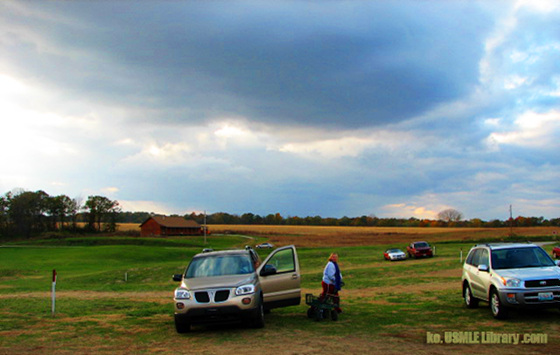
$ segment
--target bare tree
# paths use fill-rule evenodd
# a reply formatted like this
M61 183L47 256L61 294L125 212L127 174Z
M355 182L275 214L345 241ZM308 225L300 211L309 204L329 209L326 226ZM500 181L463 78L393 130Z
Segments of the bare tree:
M453 209L447 209L438 213L437 218L438 216L438 220L441 220L447 222L457 222L462 220L463 219L463 215L460 211Z

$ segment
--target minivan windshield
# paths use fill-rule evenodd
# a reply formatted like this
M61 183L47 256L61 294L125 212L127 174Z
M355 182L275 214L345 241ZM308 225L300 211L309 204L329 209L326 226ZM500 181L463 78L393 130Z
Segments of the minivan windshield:
M502 269L523 268L538 267L557 266L554 262L543 249L536 247L525 247L521 248L512 248L493 250L491 254L492 269Z
M192 260L187 269L185 277L190 278L210 277L230 275L249 274L254 272L254 267L251 259L249 255L217 255L213 256L207 256L195 258Z

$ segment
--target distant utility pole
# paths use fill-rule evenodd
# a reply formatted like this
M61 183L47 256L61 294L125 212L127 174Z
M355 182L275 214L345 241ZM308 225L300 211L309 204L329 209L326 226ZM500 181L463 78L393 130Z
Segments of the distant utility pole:
M511 203L509 207L510 217L510 237L513 236L513 222L512 211L512 207Z
M206 246L207 242L207 233L206 216L206 209L204 212L204 224L203 228L204 236L204 243Z

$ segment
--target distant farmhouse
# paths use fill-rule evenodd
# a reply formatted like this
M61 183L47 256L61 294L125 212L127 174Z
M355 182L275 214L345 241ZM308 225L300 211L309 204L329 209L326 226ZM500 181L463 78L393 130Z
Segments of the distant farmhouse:
M199 235L204 235L203 227L194 220L187 220L182 217L154 216L149 218L140 225L142 237L163 236Z

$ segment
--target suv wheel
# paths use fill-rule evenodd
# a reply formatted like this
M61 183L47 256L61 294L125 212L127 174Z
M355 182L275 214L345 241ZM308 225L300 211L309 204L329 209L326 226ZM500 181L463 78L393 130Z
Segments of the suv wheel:
M465 305L469 308L475 308L479 305L479 300L474 297L471 290L470 285L466 284L464 288L464 297Z
M178 316L177 313L174 317L175 321L175 326L177 333L185 333L190 332L191 327L190 323L183 320L181 316Z
M505 319L507 316L507 310L503 305L496 290L492 289L490 297L490 305L492 313L493 316L498 319Z

